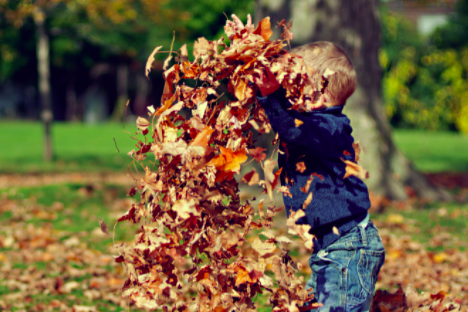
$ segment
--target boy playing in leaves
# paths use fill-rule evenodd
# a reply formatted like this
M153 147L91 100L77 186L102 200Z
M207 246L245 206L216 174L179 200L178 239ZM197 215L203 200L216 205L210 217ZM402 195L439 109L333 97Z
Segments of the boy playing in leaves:
M328 85L311 112L303 113L293 110L274 74L268 69L257 78L255 82L261 94L257 99L264 108L272 127L280 139L279 166L282 170L280 178L282 185L288 187L292 197L285 195L284 202L289 216L291 211L304 210L306 215L298 220L297 224L309 224L314 238L314 251L309 261L312 271L312 277L307 283L308 288L313 288L314 300L324 305L317 311L369 311L378 274L384 262L385 252L378 230L369 218L370 201L367 187L361 179L347 172L345 160L352 165L357 159L353 143L352 130L349 119L342 113L343 107L356 88L356 72L351 62L342 49L330 42L316 42L293 49L291 53L301 56L306 64L314 69L313 83L319 84L327 69L336 72L328 80ZM246 26L234 15L233 22L227 22L241 30L242 28L253 29L250 16Z

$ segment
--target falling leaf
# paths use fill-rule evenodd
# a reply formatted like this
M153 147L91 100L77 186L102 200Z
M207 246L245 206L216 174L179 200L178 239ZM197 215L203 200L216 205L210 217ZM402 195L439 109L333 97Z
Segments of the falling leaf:
M152 63L153 63L155 59L154 57L158 51L163 47L161 46L159 46L155 48L150 55L147 60L145 68L145 75L148 77L150 70L151 72Z
M272 253L276 250L276 245L273 243L262 242L258 236L257 236L253 242L252 245L253 250L255 250L259 255L261 257L265 256Z
M332 230L335 235L340 235L340 233L337 227L335 226L333 226Z
M243 183L247 183L250 186L258 184L259 180L259 175L256 171L254 168L253 170L243 176L242 181Z
M306 170L306 167L304 162L299 162L297 163L296 164L296 170L302 173Z
M360 159L360 154L361 150L360 148L359 141L356 142L352 144L355 152L355 162L358 163Z
M180 57L179 62L183 63L184 62L188 61L188 53L187 44L184 44L180 49Z
M313 196L312 192L310 192L307 197L305 201L304 200L303 204L302 208L304 209L307 208L310 204L312 200Z
M148 120L144 118L140 117L138 117L137 120L136 125L137 123L137 128L141 130L146 130L149 126L150 124Z
M190 146L200 146L205 147L207 146L212 134L215 130L208 126L205 129L198 133L194 140L190 143Z
M259 35L263 37L265 41L268 41L271 36L273 33L273 31L271 29L270 17L264 17L259 23L257 27L254 31L253 34L255 34Z
M109 235L107 228L107 226L103 220L101 218L99 221L100 227L102 232L108 235Z
M171 55L167 57L164 62L163 66L163 70L165 71L169 65L170 62L172 58L172 55Z
M254 158L257 162L261 162L261 161L265 160L266 156L267 155L263 152L267 150L266 149L261 147L255 147L257 148L247 150L249 151L249 155Z
M303 124L303 121L299 120L300 119L295 119L294 122L295 122L295 126L298 127Z
M280 27L283 27L283 31L281 35L281 37L289 42L293 39L293 33L291 32L292 24L292 20L288 23L283 19L282 21L278 23L279 28Z
M361 166L351 161L345 160L341 159L346 165L346 170L345 174L343 178L344 179L350 176L355 176L363 180L369 177L369 173Z
M242 150L241 150L234 152L233 150L225 148L221 146L220 147L221 152L225 159L225 165L224 165L222 170L224 171L231 172L239 172L240 170L240 165L246 161L248 157L246 151Z

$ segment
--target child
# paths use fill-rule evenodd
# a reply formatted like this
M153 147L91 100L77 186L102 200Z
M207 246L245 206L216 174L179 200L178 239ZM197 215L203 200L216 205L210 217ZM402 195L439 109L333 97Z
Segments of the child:
M314 251L309 261L312 271L312 277L307 283L308 288L313 288L315 300L324 305L317 311L369 311L378 274L384 262L385 252L378 230L369 218L368 210L370 206L368 190L364 182L355 176L345 178L346 166L343 160L355 160L352 132L349 119L342 113L343 107L356 88L356 72L351 62L342 49L330 42L317 42L293 49L291 53L302 56L305 63L314 69L313 83L319 83L327 67L336 73L329 78L328 85L313 111L304 113L289 109L291 105L285 96L285 92L280 86L272 72L268 70L255 80L261 95L258 100L265 110L272 127L280 139L280 151L278 157L278 165L283 169L281 173L281 184L288 187L292 197L285 195L284 200L287 211L303 209L303 205L309 194L313 193L313 200L304 208L305 217L297 222L309 224L314 237ZM307 192L301 190L313 174L314 177ZM232 17L239 28L243 26L239 19ZM302 125L296 126L296 120L302 121Z

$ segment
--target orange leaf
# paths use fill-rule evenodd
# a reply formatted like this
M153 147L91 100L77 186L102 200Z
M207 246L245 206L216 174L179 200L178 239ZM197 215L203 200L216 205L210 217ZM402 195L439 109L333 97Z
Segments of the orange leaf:
M296 127L298 127L303 124L303 121L299 120L300 119L296 119L294 120Z
M222 154L225 158L226 163L225 164L222 170L226 171L227 172L239 172L240 170L240 164L244 163L248 158L247 155L246 151L242 150L235 152L233 150L220 146L220 149Z
M213 166L217 169L218 169L225 165L226 161L225 157L224 157L221 155L217 155L206 164L208 166Z
M252 282L251 277L250 279L249 273L248 271L241 267L240 267L238 271L237 271L238 273L236 277L235 285L237 286L244 283L248 282Z
M273 33L271 29L270 17L264 17L259 23L257 27L254 31L253 33L262 36L267 42Z
M304 162L300 162L296 163L296 170L301 172L302 174L306 169L306 167Z
M341 159L346 165L346 172L344 177L342 178L344 179L350 176L355 176L361 179L362 180L368 178L369 176L368 172L361 166L351 161L345 160Z
M212 134L215 130L208 126L207 127L200 132L199 132L195 138L190 144L190 146L200 146L205 147L207 146Z

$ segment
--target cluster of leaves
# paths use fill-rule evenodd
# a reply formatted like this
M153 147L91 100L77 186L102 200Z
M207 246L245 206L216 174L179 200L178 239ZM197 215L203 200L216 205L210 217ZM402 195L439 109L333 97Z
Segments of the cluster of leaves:
M255 198L242 203L239 196L239 186L234 177L249 158L262 164L264 179L254 170L244 175L241 182L251 185L260 185L272 200L274 190L288 194L287 187L276 187L281 170L274 171L276 161L267 159L263 149L255 146L254 133L259 134L272 130L264 111L256 101L253 82L254 76L267 67L275 74L295 109L302 111L313 107L314 89L311 81L312 69L304 64L300 57L287 53L283 48L292 35L289 30L290 24L279 23L284 29L283 40L269 41L271 33L269 18L264 18L254 31L235 32L230 25L224 27L230 42L229 47L222 38L213 42L201 37L193 46L194 61L188 61L187 46L182 46L176 63L168 69L172 56L166 59L164 77L166 82L161 105L157 110L149 106L150 121L141 117L137 120L138 134L144 136L144 141L138 141L137 150L129 153L133 160L144 168L146 176L136 181L137 186L130 192L132 196L139 192L141 197L118 221L145 222L133 245L119 245L116 250L120 253L116 261L123 264L128 275L123 288L123 295L132 299L138 306L150 308L162 307L166 311L170 305L174 311L255 311L254 297L267 291L271 294L270 301L273 311L298 311L298 307L311 300L302 277L297 277L298 265L291 259L287 246L292 242L286 237L277 237L269 232L273 216L281 209L270 204L265 210L263 201L254 206ZM308 233L309 225L296 225L296 220L305 215L303 210L291 215L289 233L299 235L312 249L312 236ZM263 231L253 241L251 245L246 242L246 235L252 230ZM155 54L162 48L157 47L149 57L146 69L148 74ZM227 81L228 98L219 95L223 81ZM150 168L148 155L154 155L158 165ZM194 80L197 86L191 87L186 84ZM326 76L318 88L324 88Z
M468 73L468 48L462 46L448 47L441 44L435 45L427 38L422 37L411 22L396 14L386 13L382 15L383 48L379 56L381 65L384 71L383 86L383 94L386 112L392 124L398 127L438 130L457 130L468 134L468 111L465 104L468 98L468 82L466 78Z

